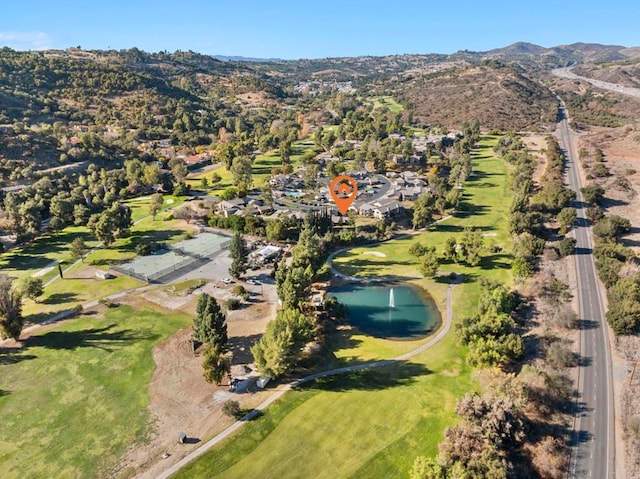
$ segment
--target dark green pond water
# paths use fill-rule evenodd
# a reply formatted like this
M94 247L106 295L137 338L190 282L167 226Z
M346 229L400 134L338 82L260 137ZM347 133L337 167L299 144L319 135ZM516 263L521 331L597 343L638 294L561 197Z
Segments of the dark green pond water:
M393 338L411 338L424 337L437 327L441 320L440 313L434 301L428 296L416 288L405 285L372 285L357 284L340 287L332 290L329 295L335 296L339 302L347 306L349 323L365 333L376 337ZM393 295L393 306L389 305Z

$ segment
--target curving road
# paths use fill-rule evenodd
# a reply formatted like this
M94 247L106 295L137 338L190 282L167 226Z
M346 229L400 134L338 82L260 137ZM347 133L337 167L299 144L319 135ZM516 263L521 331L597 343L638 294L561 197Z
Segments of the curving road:
M288 391L297 386L316 379L357 371L386 366L407 360L431 347L442 339L450 330L453 318L452 292L455 286L460 283L463 277L458 275L455 281L450 284L447 290L446 301L446 319L437 334L424 344L409 352L395 358L360 364L321 372L304 377L285 385L279 389L275 393L245 416L174 464L158 475L155 479L167 479L185 466L234 433L249 421L257 416L265 409Z
M593 254L593 238L586 217L586 208L580 189L582 185L574 149L574 134L568 125L568 114L563 102L560 111L560 121L555 134L564 150L566 159L567 179L570 188L576 192L577 220L574 229L577 245L574 260L576 272L580 325L579 337L581 358L578 374L578 388L577 406L574 418L573 437L573 450L570 474L571 478L611 479L615 477L615 453L613 383L610 348L602 293L596 271Z
M580 80L590 83L599 88L640 98L640 89L625 86L577 75L571 71L572 67L565 67L552 70L552 74L559 77Z

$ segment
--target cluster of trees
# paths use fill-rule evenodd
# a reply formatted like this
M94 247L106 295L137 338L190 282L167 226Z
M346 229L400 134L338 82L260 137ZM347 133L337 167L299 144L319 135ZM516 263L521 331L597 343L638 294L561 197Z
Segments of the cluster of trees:
M534 163L520 137L514 133L508 133L499 139L494 149L503 159L514 166L514 170L512 174L511 188L515 194L509 211L508 222L509 233L514 239L515 243L514 260L512 264L512 270L516 278L524 278L530 276L533 272L537 256L543 252L545 241L544 237L545 233L544 222L546 217L539 211L535 211L530 204L534 189L533 181ZM550 176L555 178L558 174L554 171Z
M300 360L302 347L316 336L317 330L315 319L309 314L311 310L307 301L310 286L314 280L327 273L327 267L324 261L326 242L324 238L331 233L331 222L321 213L310 212L305 218L297 243L291 250L291 260L288 264L286 258L276 265L274 272L277 292L283 309L278 312L276 319L269 324L265 333L251 349L259 371L266 376L277 377L287 372Z
M547 164L544 176L540 180L541 189L532 197L532 202L535 206L543 211L555 214L575 200L575 193L564 185L564 156L557 141L553 137L548 136L546 142L546 147L545 152L547 159Z
M23 298L28 298L37 302L39 297L44 293L44 283L41 277L27 277L20 281L16 281L12 278L5 274L0 274L0 338L4 339L11 338L18 341L25 323L25 319L22 314L22 306Z
M103 243L107 247L114 243L116 239L127 235L132 224L131 215L131 209L127 206L114 201L110 208L106 209L101 213L92 215L89 219L87 225L96 239Z
M508 290L501 284L482 279L480 283L480 298L478 306L478 312L473 316L465 318L457 328L462 342L469 347L469 353L467 359L470 364L480 366L503 366L514 363L523 357L524 351L524 344L522 338L517 334L516 323L512 316L521 305L521 301L515 293Z
M568 442L570 435L567 429L552 422L557 419L554 410L567 406L571 399L572 388L566 377L551 370L543 370L525 365L519 373L506 373L492 369L479 371L477 375L482 385L483 394L468 394L458 401L455 412L461 420L455 426L447 428L436 458L417 457L409 474L410 479L490 478L495 479L541 477L552 479L561 479L566 476L566 468L568 464Z
M216 299L203 292L197 299L197 307L192 336L194 341L200 345L203 356L203 364L204 376L207 382L219 384L230 374L230 360L226 354L228 350L228 339L226 317Z
M593 203L588 213L593 225L593 230L595 242L594 253L596 267L600 278L608 290L608 303L607 320L616 334L632 334L637 332L640 325L640 276L635 270L636 257L632 249L627 247L620 243L620 238L631 230L631 224L628 219L615 215L605 216L603 212L598 205L603 196L603 190L599 187L590 186L582 189L586 201ZM629 264L629 268L624 267Z

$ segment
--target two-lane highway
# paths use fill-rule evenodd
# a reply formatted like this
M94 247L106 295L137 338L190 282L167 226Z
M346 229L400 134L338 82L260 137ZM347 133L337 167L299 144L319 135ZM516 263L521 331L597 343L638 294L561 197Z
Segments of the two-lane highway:
M569 128L566 108L562 105L560 112L561 116L556 135L565 153L568 185L576 194L577 221L574 229L577 245L574 257L577 281L577 296L579 307L580 329L580 359L578 386L578 407L574 424L574 444L570 474L571 478L615 479L615 453L613 384L610 349L602 293L596 272L593 254L593 238L586 217L586 209L580 189L582 185L573 144L574 134Z

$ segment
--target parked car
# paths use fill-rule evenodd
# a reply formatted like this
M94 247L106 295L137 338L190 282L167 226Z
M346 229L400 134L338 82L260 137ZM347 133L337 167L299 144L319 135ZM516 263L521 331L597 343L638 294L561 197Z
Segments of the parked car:
M247 283L252 285L256 285L260 284L259 282L253 279L247 279Z
M226 284L230 284L234 282L231 278L230 278L227 277L222 279L222 282Z

